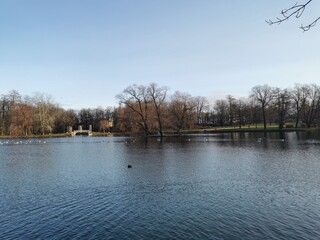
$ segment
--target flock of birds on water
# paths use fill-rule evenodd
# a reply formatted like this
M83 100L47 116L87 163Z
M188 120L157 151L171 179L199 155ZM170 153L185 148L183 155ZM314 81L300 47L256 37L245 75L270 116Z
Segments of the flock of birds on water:
M0 139L0 146L4 146L25 145L41 145L46 144L51 142L44 139L35 139L31 138L29 139ZM225 142L239 140L241 141L241 139L236 139L222 138L224 139L216 138L210 138L206 137L202 139L201 140L201 141L210 142ZM268 142L283 142L287 141L287 140L283 138L277 139L270 139L263 137L259 138L255 138L255 142L259 143ZM320 144L320 140L310 139L299 142L299 144ZM134 143L138 142L136 138L127 138L127 139L120 141L126 144ZM186 138L185 137L184 142L191 142L195 140L192 138ZM162 142L162 138L157 138L156 141L158 142ZM194 141L199 142L199 138L195 138L196 140ZM90 142L84 141L81 143L88 143Z
M1 140L0 141L0 146L3 145L9 146L12 145L31 145L46 144L47 142L46 140L30 139L3 139Z

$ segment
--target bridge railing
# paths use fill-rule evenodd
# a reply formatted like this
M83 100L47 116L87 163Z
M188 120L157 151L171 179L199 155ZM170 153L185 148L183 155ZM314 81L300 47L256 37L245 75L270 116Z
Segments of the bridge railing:
M80 135L84 135L85 134L89 136L92 136L92 131L90 130L76 130L72 131L72 136Z

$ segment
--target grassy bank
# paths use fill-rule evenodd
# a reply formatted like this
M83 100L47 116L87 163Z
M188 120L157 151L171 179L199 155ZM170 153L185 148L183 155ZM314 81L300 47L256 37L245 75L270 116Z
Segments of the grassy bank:
M280 131L279 128L279 127L275 125L271 125L264 129L263 126L247 126L239 128L240 127L223 127L205 128L201 129L185 130L181 132L184 133L191 134L194 133L201 133L205 134L212 133L219 133L238 132L276 132ZM316 129L296 128L283 128L281 131L286 132L305 131L315 131Z

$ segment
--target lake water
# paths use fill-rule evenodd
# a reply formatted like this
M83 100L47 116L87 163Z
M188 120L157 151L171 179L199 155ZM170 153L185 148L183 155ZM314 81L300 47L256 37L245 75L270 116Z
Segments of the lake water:
M159 139L155 138L146 139L121 137L84 137L45 139L29 139L0 140L0 239L292 239L320 239L320 136L303 133L270 134L265 138L259 134L231 134L201 135Z

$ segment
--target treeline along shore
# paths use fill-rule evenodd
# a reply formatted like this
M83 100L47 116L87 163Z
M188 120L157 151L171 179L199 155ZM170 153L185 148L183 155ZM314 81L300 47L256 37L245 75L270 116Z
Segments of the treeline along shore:
M115 97L119 102L119 106L111 107L84 108L80 110L66 109L59 106L50 95L42 93L36 93L32 96L23 96L17 91L13 90L6 94L1 94L0 105L0 136L4 137L59 136L66 136L79 127L83 129L92 129L95 135L102 135L108 133L133 133L145 136L163 136L167 134L180 134L184 132L196 132L201 130L206 132L237 131L270 131L299 130L314 128L318 129L320 125L320 87L316 84L297 84L290 88L282 89L265 85L260 85L252 87L247 97L238 98L230 95L211 103L203 96L193 96L188 93L176 91L170 94L168 87L152 83L148 85L131 85Z

